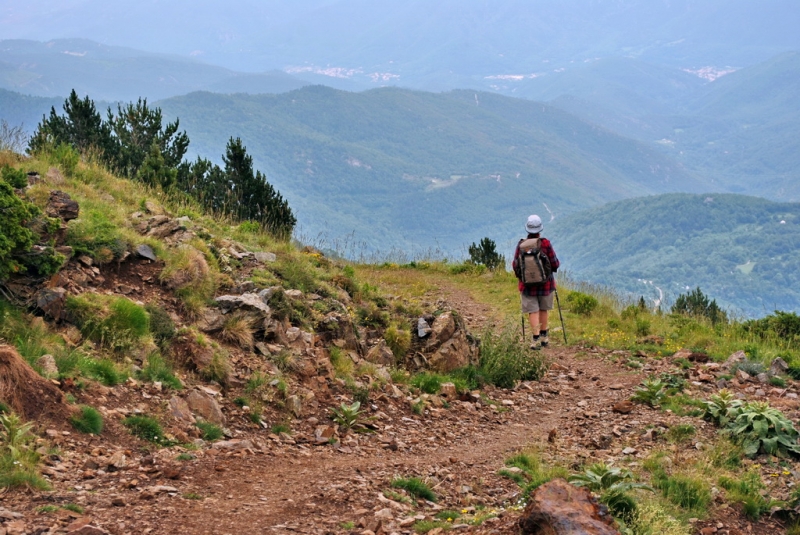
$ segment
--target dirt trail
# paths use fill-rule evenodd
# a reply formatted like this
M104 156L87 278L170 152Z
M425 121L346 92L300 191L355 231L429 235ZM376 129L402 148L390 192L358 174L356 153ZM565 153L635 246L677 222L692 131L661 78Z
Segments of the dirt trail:
M628 415L611 410L615 403L629 398L644 376L664 371L669 362L648 360L641 370L620 366L621 352L562 346L553 336L553 345L543 351L553 365L542 381L522 383L512 390L485 389L479 402L452 401L448 406L429 406L422 415L411 410L411 400L388 389L372 395L364 414L374 423L374 434L346 433L339 444L314 444L314 428L325 423L323 414L292 422L292 436L278 436L262 430L237 437L254 441L253 449L241 451L207 449L191 452L192 460L177 460L175 450L161 450L150 456L141 451L127 451L132 462L118 470L85 470L99 444L91 439L72 448L73 473L61 478L52 493L0 495L0 506L24 513L32 525L66 533L66 525L81 516L113 534L170 534L174 533L243 535L253 533L348 534L412 534L415 521L432 521L440 510L467 511L454 525L491 512L494 516L479 526L460 524L455 532L512 534L518 513L512 510L519 497L519 485L498 473L508 455L533 445L544 462L570 466L587 461L613 462L632 457L641 460L658 445L643 439L648 429L666 429L684 419L636 404ZM474 333L501 318L489 306L475 301L467 291L446 283L431 291L428 300L442 300L459 312ZM390 485L395 477L419 477L429 483L439 498L437 503L403 500ZM54 513L42 513L42 506L79 502L85 509L82 515L61 509ZM698 436L709 443L717 431L696 419L685 419L698 427ZM746 530L755 534L774 532L774 526L758 524ZM745 531L739 517L723 519L742 528L719 531L732 534Z

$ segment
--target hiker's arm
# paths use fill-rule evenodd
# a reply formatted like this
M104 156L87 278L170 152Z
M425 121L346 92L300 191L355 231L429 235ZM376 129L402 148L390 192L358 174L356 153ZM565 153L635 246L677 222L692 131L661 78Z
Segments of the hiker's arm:
M550 243L545 251L551 264L552 272L556 273L560 265L560 262L556 255L554 249Z

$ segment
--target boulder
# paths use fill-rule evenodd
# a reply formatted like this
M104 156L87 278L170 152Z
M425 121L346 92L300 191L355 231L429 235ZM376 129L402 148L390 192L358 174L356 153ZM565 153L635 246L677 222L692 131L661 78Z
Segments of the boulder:
M181 422L190 423L194 423L195 420L187 403L185 400L177 396L173 396L168 403L168 409L171 416Z
M377 344L370 349L365 357L367 361L385 366L393 366L395 363L395 358L393 353L382 338Z
M769 368L768 373L771 376L778 376L786 374L788 372L789 366L782 358L778 357L773 360Z
M186 401L189 408L195 413L199 415L204 419L212 423L219 425L224 425L225 421L225 417L216 401L212 396L205 392L198 390L193 390L188 395Z
M226 310L242 309L260 312L267 316L271 314L271 309L265 300L255 293L246 293L241 295L226 295L218 297L215 300L220 307Z
M35 294L36 306L52 319L57 321L63 318L65 311L65 307L67 292L65 288L58 287L54 288L44 288L40 290Z
M262 263L274 262L277 260L277 256L273 253L267 252L256 252L252 254L257 262Z
M459 331L456 335L444 342L437 350L434 354L428 356L428 363L431 368L442 373L448 373L458 368L468 366L473 360L475 349L468 341L466 335L463 331Z
M431 338L428 344L429 346L433 346L441 344L451 339L456 331L456 324L453 312L447 311L438 316L433 323L432 327Z
M47 216L61 219L65 222L79 218L79 205L77 201L72 200L68 193L57 190L51 191L49 200L45 210Z
M427 321L423 318L419 318L417 326L418 336L419 338L423 338L429 335L433 331Z
M744 351L740 350L730 355L727 360L723 364L723 368L730 370L736 364L747 360L747 356Z
M57 377L59 372L55 359L52 355L46 354L38 358L36 362L37 367L41 370L44 377L51 378Z
M619 531L614 526L614 521L604 506L600 505L587 489L574 486L562 479L556 479L536 488L519 521L522 535L618 535Z
M157 258L155 253L150 246L145 244L142 244L136 247L136 254L143 258L153 261L156 261Z

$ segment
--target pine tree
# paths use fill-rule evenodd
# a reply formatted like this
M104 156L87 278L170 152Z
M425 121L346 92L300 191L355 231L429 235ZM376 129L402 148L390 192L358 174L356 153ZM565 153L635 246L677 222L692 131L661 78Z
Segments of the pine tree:
M63 105L64 115L59 115L52 106L48 117L43 116L42 122L38 126L29 143L28 153L33 153L62 144L69 144L82 153L92 150L97 150L106 158L113 158L116 145L113 141L109 125L104 122L93 101L87 96L81 100L73 89Z
M149 108L146 99L140 99L135 103L129 103L124 106L118 105L116 116L109 109L107 122L114 135L117 150L111 162L116 170L127 177L135 178L154 146L159 150L164 167L177 170L189 146L189 138L185 132L178 133L179 121L177 120L164 126L161 108ZM163 183L162 187L167 188L170 184Z
M277 236L288 238L293 230L296 220L288 204L267 180L261 172L253 170L252 157L248 155L240 138L230 138L226 148L226 154L223 158L229 190L227 196L225 211L239 220L251 220L259 222L263 227Z
M470 261L476 264L480 264L485 265L488 269L493 270L502 265L504 265L505 259L496 252L496 243L487 237L482 239L478 246L474 243L469 246L468 251L470 255Z

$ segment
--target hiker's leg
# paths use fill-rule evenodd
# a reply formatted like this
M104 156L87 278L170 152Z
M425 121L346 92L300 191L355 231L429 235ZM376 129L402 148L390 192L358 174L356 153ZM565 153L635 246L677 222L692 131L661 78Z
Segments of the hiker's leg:
M544 331L548 330L548 310L540 310L539 312L539 316L540 330Z
M540 321L540 317L541 311L536 311L538 312L533 312L528 315L529 323L531 327L533 336L538 336L540 331L541 326Z

